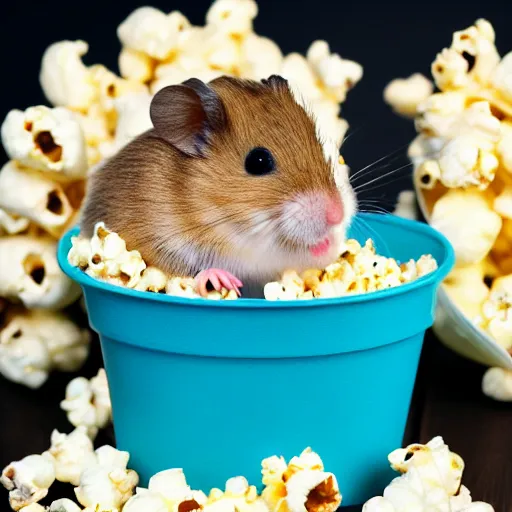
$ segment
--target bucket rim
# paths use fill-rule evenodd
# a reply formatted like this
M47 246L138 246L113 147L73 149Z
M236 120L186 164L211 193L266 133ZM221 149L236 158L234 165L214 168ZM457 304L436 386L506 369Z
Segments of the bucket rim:
M190 298L130 289L93 278L77 267L72 266L68 261L67 255L71 245L71 238L79 235L79 227L75 226L67 231L60 239L58 243L57 255L58 263L63 273L81 286L83 290L94 289L105 294L121 296L132 299L196 307L215 307L235 309L239 308L270 309L307 308L312 307L335 306L365 302L371 302L407 294L417 289L433 285L438 286L446 277L455 263L455 256L453 247L446 237L426 223L408 219L389 214L385 215L373 213L361 212L356 216L387 224L393 224L405 231L414 232L432 240L441 245L443 250L443 259L436 270L416 280L392 288L364 293L331 298L319 298L300 300L286 300L272 301L264 299L242 298L235 300L210 300L202 298Z

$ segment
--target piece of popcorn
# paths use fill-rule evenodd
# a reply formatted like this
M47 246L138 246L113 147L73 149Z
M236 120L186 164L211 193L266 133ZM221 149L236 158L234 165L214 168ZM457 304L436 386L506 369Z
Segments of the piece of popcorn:
M390 82L386 87L383 94L384 101L390 105L395 112L406 117L414 117L417 112L417 107L433 94L433 83L423 75L419 73L415 73L404 79L396 79Z
M241 75L245 78L259 81L275 74L279 74L282 65L283 57L282 51L276 43L270 39L250 32L244 39L240 47L241 55Z
M29 235L15 235L13 236L0 238L0 296L19 302L28 308L61 309L75 302L81 294L80 288L61 271L56 256L56 241L48 236L37 237Z
M300 276L294 270L289 270L284 272L279 282L267 283L264 288L264 295L267 300L296 300L304 291L304 284Z
M30 220L24 217L9 213L2 209L0 209L0 236L5 233L5 234L12 235L21 233L28 229L30 224Z
M93 444L87 433L87 429L83 426L79 426L69 434L65 434L54 430L51 435L51 446L48 451L44 452L42 455L54 464L56 480L65 483L70 483L74 486L78 486L80 481L80 477L83 467L92 464L95 458Z
M52 105L66 107L79 111L86 112L90 105L96 100L97 90L91 79L88 68L82 63L82 58L88 51L88 44L81 40L72 41L64 40L51 45L44 51L39 78L40 84L47 99Z
M15 108L8 113L1 126L1 139L8 157L17 161L20 165L39 170L51 172L53 177L60 180L75 180L85 177L87 169L86 147L84 135L77 117L74 112L62 107L49 108L41 105L27 108L24 112Z
M196 298L200 297L196 290L196 284L194 278L188 278L174 277L168 280L166 287L166 294L176 296L187 297L192 298Z
M504 99L504 100L512 104L512 52L505 55L497 66L493 73L491 81L493 86Z
M512 219L512 186L506 186L501 192L494 200L493 205L494 210L503 217L510 219Z
M469 80L468 71L469 67L468 62L459 52L451 48L444 48L441 52L437 54L435 61L431 64L431 71L437 86L441 91L462 89L469 84Z
M38 503L33 503L25 507L22 508L23 512L47 512L47 508L42 506Z
M51 503L51 504L47 512L82 512L82 510L77 504L72 501L68 499L60 499ZM96 512L101 512L97 510ZM116 511L111 511L114 512Z
M138 488L135 495L129 498L123 508L123 512L169 512L169 509L165 500L160 494Z
M475 320L481 313L481 309L482 305L489 295L490 290L484 281L484 273L481 265L477 264L462 267L456 266L448 275L443 283L443 287L450 298L468 319Z
M80 477L80 485L75 488L75 495L80 504L86 507L98 507L106 510L115 509L121 509L131 496L139 480L137 472L127 469L130 453L117 450L107 445L99 448L95 452L95 461L84 467Z
M414 174L415 180L418 184L420 188L428 190L432 190L437 184L441 177L441 169L439 163L435 160L426 160L414 168Z
M512 295L506 291L494 288L494 285L488 298L482 305L480 318L477 321L478 325L490 334L495 341L506 350L512 350Z
M329 511L334 512L340 506L342 499L335 476L331 473L325 472L322 461L316 453L307 448L299 457L293 457L288 464L281 458L275 456L262 460L262 467L263 482L265 487L262 493L262 498L267 504L271 512Z
M120 53L118 61L119 69L122 77L126 79L143 83L149 82L153 77L155 68L157 61L143 52L129 48L123 48Z
M142 273L141 278L137 285L135 286L135 290L144 291L149 291L153 292L158 293L165 290L169 279L167 275L157 268L155 267L147 267Z
M75 212L61 185L53 181L44 175L19 166L14 160L5 164L0 171L0 207L10 212L28 219L40 226L53 236L57 238L66 230L73 221Z
M501 124L501 128L502 136L500 140L497 145L496 149L502 165L508 172L512 173L512 122L503 121Z
M112 411L107 379L105 369L100 369L97 375L90 380L83 377L78 377L69 382L66 389L65 399L61 402L60 407L67 413L67 417L70 423L75 427L83 426L87 428L88 435L93 439L97 436L98 430L106 427L111 421L112 415Z
M114 102L115 109L117 114L117 121L114 144L114 151L117 151L139 135L153 127L150 115L150 107L152 96L146 92L139 93L133 93L117 98Z
M414 191L410 190L404 190L399 193L393 214L400 217L415 220L417 219L416 204L416 196Z
M322 90L319 86L318 79L306 58L298 53L293 52L284 57L280 74L282 76L290 82L291 89L294 94L304 98L310 102L324 99Z
M111 134L109 128L107 115L99 103L94 103L88 110L86 114L78 113L76 115L82 129L89 150L90 147L96 148L101 144L111 140Z
M209 494L207 505L216 505L221 510L237 510L240 512L269 512L268 507L264 500L259 496L255 486L250 486L245 477L235 477L229 479L226 483L224 492L218 489L213 489Z
M208 10L206 16L206 24L212 27L216 30L224 34L238 38L241 38L252 32L254 19L258 13L258 8L257 3L253 0L215 0Z
M430 224L448 238L453 246L458 264L465 265L477 263L485 258L492 248L502 227L501 217L491 209L485 197L479 191L451 189L436 202L432 212Z
M141 52L154 59L159 60L169 59L178 47L181 34L190 27L190 23L184 15L177 11L166 14L156 8L145 6L136 9L120 24L117 30L117 34L120 41L124 47Z
M48 490L55 480L55 473L53 463L40 455L30 455L19 461L12 462L3 469L0 479L0 483L9 491L9 502L12 509L17 511L33 503L39 502L48 494Z
M502 368L494 367L496 368L491 368L486 371L482 380L482 390L485 395L497 401L510 402L512 401L512 372Z

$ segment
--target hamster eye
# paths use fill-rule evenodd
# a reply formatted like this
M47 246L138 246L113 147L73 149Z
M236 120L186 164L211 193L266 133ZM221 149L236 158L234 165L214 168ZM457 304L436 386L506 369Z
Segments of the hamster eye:
M245 161L245 169L248 174L259 176L267 174L275 170L275 162L271 152L267 149L262 147L258 147L251 150L247 155Z

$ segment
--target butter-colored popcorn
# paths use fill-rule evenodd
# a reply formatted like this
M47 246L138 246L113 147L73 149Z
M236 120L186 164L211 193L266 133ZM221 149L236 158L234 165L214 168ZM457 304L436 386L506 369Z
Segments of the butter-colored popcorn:
M131 496L139 480L137 472L127 469L129 458L129 453L117 450L107 445L99 448L95 452L95 461L85 466L80 476L80 485L75 488L75 495L80 504L86 507L96 507L107 510L114 509L121 509Z
M441 177L441 169L439 163L435 160L426 160L414 168L414 177L416 182L420 188L428 190L432 190L437 184Z
M111 134L109 128L107 115L99 103L94 103L88 110L86 114L76 113L77 119L81 126L88 147L97 147L102 143L107 142L111 140Z
M510 52L504 56L494 71L491 80L493 86L503 98L506 101L512 104L512 52Z
M477 321L479 326L490 334L495 341L506 350L512 350L512 294L494 287L494 283L488 298L482 305L481 314Z
M118 64L121 76L126 79L143 83L149 82L153 77L157 61L143 52L129 48L123 48L120 53L118 61Z
M160 494L151 492L144 489L137 488L135 495L129 498L123 508L123 512L169 512L169 509L165 500Z
M61 107L50 108L41 105L28 108L24 111L16 109L10 111L1 125L1 137L4 148L9 158L17 161L20 165L39 170L51 172L53 177L60 180L74 180L84 178L88 167L85 140L80 124L76 115L68 109Z
M501 126L502 137L501 138L497 145L497 153L500 159L500 161L505 170L512 174L512 122L508 121L502 121Z
M38 237L27 235L17 235L13 236L0 238L0 296L22 303L28 308L61 309L76 301L79 297L81 292L79 286L68 278L61 270L56 259L56 241L48 236Z
M271 512L318 512L322 511L333 512L340 506L342 499L335 475L324 471L323 463L319 456L308 447L297 457L293 457L287 464L282 457L273 456L262 461L262 479L265 487L262 493L262 498L267 504Z
M512 219L512 184L504 188L498 196L494 199L493 206L494 210L504 218Z
M72 501L68 499L58 499L60 500L53 501L47 511L48 512L82 512L82 510L77 504ZM97 510L96 512L102 512ZM111 512L116 512L115 510Z
M124 47L140 52L154 59L162 61L171 57L174 51L178 48L181 34L190 27L190 23L184 15L177 11L166 14L156 8L146 6L135 9L120 25L117 30L118 37Z
M93 440L96 436L99 429L103 429L111 422L112 416L112 411L108 383L105 370L100 368L97 375L90 380L83 377L78 377L74 379L67 385L65 399L61 402L60 406L67 414L67 418L74 427L85 426L89 435Z
M69 434L65 434L54 430L51 435L51 446L48 451L44 452L42 455L54 464L56 480L65 483L70 483L75 486L79 486L81 472L84 467L93 463L95 459L93 444L87 433L87 429L83 426L79 426Z
M483 194L473 190L466 190L454 189L448 191L440 200L436 202L431 216L430 225L446 236L453 246L458 264L465 265L477 263L485 258L492 248L502 227L502 218L491 209L487 200Z
M8 212L0 208L0 237L4 234L11 235L22 233L28 229L30 224L30 220L24 217L19 216Z
M75 212L61 185L53 181L44 175L19 166L14 160L5 164L0 171L0 207L10 212L26 218L40 226L53 236L58 237L64 232L73 221Z
M23 512L47 512L47 508L42 506L38 503L33 503L25 507L22 508Z
M195 282L193 278L172 277L168 282L166 286L166 292L168 295L179 296L183 297L196 298L200 297L196 290Z
M135 290L142 291L149 291L157 293L165 291L167 284L169 279L167 275L157 268L155 267L147 267L142 273L141 278L137 285L135 286Z
M55 481L55 472L53 463L49 461L40 455L30 455L19 461L12 462L3 469L0 479L0 483L9 491L9 502L12 509L17 511L33 503L39 502L48 494L48 490Z
M418 106L430 97L433 92L433 83L423 75L419 73L415 73L404 79L396 79L391 81L384 90L383 96L386 103L390 105L395 112L406 117L413 117L416 115Z
M215 0L207 12L206 17L206 21L207 25L224 34L237 38L241 38L252 32L254 19L258 13L258 8L257 3L253 0Z
M207 505L217 505L217 507L224 509L225 506L227 510L235 509L241 512L269 512L268 507L264 500L259 496L255 486L250 486L246 478L242 477L233 477L226 482L225 491L214 489L210 492L208 499Z
M512 372L502 368L494 367L496 368L491 368L486 371L482 380L482 390L485 395L497 401L512 402Z
M280 73L283 60L283 55L281 50L277 44L269 38L263 37L253 33L249 33L244 39L241 45L240 52L241 66L240 73L244 78L256 80L261 80Z
M443 91L447 90L460 89L466 87L469 83L468 69L469 69L468 61L458 52L451 48L444 48L437 56L431 67L431 71L438 88Z
M404 190L399 193L393 214L400 217L412 220L417 220L416 203L416 197L414 191L410 190Z
M89 107L97 98L97 90L91 79L88 68L82 63L82 58L88 51L88 44L83 40L70 41L66 40L54 43L47 48L43 55L39 78L40 84L47 99L54 106L66 107L79 111L86 112Z

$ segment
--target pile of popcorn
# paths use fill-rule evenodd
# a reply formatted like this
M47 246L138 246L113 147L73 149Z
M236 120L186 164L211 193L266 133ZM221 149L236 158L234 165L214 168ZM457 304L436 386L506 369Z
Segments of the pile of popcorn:
M78 427L68 435L55 431L51 434L51 447L41 455L31 455L4 468L0 481L9 492L9 501L12 509L27 512L173 512L195 511L214 512L335 512L343 501L335 474L326 472L321 457L309 448L287 462L283 457L271 456L261 461L263 490L261 494L242 476L230 478L223 489L212 488L207 496L202 490L193 490L188 484L182 469L178 468L161 471L149 479L148 489L138 487L139 478L136 472L128 468L130 454L107 445L95 449L84 427ZM493 507L485 503L472 501L469 490L461 484L464 462L457 454L451 452L440 436L425 445L418 444L393 451L389 456L390 465L402 474L384 490L384 496L372 498L364 505L363 512L401 512L407 510L422 512L494 512ZM55 481L72 484L79 505L70 499L55 500L47 507L40 505Z
M418 135L409 146L409 156L414 166L414 179L419 201L431 225L445 235L453 245L456 256L456 265L443 287L462 313L507 351L512 351L512 51L502 58L496 49L494 28L487 20L479 19L472 26L454 33L450 47L442 50L431 65L431 71L438 91L434 92L432 81L417 73L406 79L393 80L384 90L384 99L401 115L413 118Z
M362 77L363 67L332 52L325 41L314 41L305 56L295 53L284 55L276 43L255 33L252 26L259 9L254 0L215 0L207 12L205 26L193 26L181 12L165 13L151 7L142 7L132 12L116 29L122 47L118 60L120 75L100 64L86 65L83 60L89 50L87 42L80 40L64 40L52 44L43 52L39 81L49 105L35 105L24 110L12 109L1 124L1 140L9 159L0 172L0 297L8 301L0 307L7 321L0 324L0 372L5 377L31 387L40 387L52 369L75 371L79 369L88 355L89 335L73 327L62 310L80 299L81 289L61 272L56 260L57 239L78 220L89 174L99 169L103 160L111 156L129 141L152 126L148 110L152 96L164 86L180 83L193 77L208 81L223 74L258 80L277 73L288 79L293 89L310 103L322 129L340 144L349 125L340 116L340 106L345 100L347 93ZM68 332L68 339L57 347L49 346L47 331L33 322L32 310L45 310L36 314L54 324L59 332ZM138 287L160 287L162 276L153 269L147 269ZM182 293L193 294L193 283L189 281L174 281L169 287ZM123 263L123 268L142 263L132 254L133 260ZM32 326L19 330L13 328L20 323Z
M432 272L437 269L437 261L430 255L423 255L417 260L412 259L405 263L400 264L393 258L388 258L377 254L372 240L368 239L363 247L355 239L348 239L345 244L344 250L336 261L324 269L313 269L307 270L301 274L291 270L284 273L280 281L269 283L265 286L264 292L266 300L300 300L316 298L330 298L353 294L365 293L395 287L418 279Z

